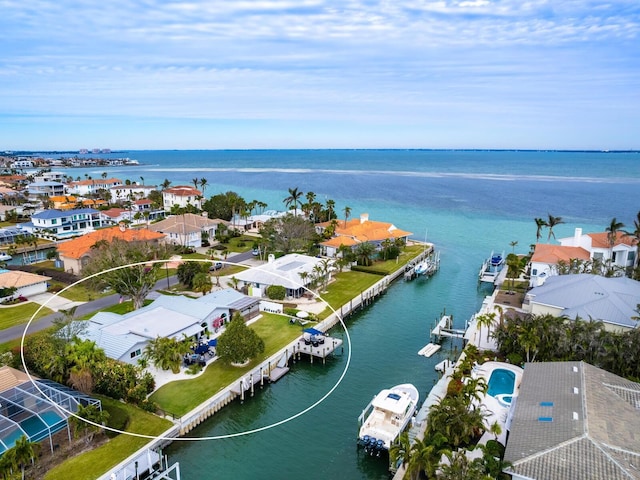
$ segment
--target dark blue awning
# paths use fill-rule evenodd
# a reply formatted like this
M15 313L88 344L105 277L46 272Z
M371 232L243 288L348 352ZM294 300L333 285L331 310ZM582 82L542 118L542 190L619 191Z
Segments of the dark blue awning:
M213 347L217 346L217 339L213 339L208 341L208 345L211 347Z
M311 335L324 335L324 332L318 330L313 328L309 328L302 330L306 333L308 333Z

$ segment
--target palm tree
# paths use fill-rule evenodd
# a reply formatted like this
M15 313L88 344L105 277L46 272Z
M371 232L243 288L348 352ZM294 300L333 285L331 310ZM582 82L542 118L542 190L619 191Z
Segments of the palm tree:
M610 250L609 262L610 266L613 264L613 247L614 247L618 237L618 232L622 230L625 226L622 222L618 222L615 216L611 221L609 225L604 229L607 233L607 240Z
M630 231L625 230L623 231L624 235L632 238L636 247L640 248L640 210L634 220L634 230ZM639 257L640 251L636 251L635 256L634 263L632 267L633 271L639 264Z
M202 193L204 197L204 195L205 189L208 184L208 180L204 177L200 179L200 185L202 189Z
M390 446L389 453L392 464L397 467L401 465L404 467L410 462L411 458L411 442L408 435L408 431L404 431L398 438L398 441L394 443Z
M556 238L554 233L553 230L554 227L560 224L564 224L565 223L562 219L562 217L555 217L550 214L548 214L547 227L549 228L548 237L548 241L549 243L551 237Z
M144 177L142 176L140 176L140 179L143 186L144 186Z
M536 243L539 243L540 239L542 235L542 229L547 226L548 226L547 222L544 219L540 218L535 218L536 228L537 226L536 235Z
M346 229L348 219L351 213L351 209L349 206L345 206L343 210L345 217L345 222L344 224Z
M515 246L519 245L518 244L518 241L512 241L511 240L510 245L512 248L512 253L515 254Z
M334 212L335 208L335 201L331 199L327 199L325 203L326 203L327 215L327 221L330 221L333 217Z
M30 441L25 435L22 435L15 443L13 448L15 457L14 458L16 463L21 467L22 477L23 480L25 476L24 471L26 466L29 462L33 463L35 459L35 451L34 449L35 443Z
M163 370L170 370L174 373L179 373L183 355L189 352L189 347L186 341L180 341L173 338L161 337L157 337L156 339L150 340L145 348L144 357L151 361L159 368Z
M302 204L300 199L303 195L303 191L299 191L297 187L293 188L288 188L289 196L282 200L289 209L293 204L294 211L294 215L297 216L297 208Z
M164 190L168 189L171 183L171 181L167 179L166 179L162 182L161 186L163 190Z
M355 252L358 264L364 266L370 266L372 262L372 258L375 253L375 247L370 243L366 242L362 242L356 247Z
M495 311L491 313L483 314L476 316L476 324L480 332L480 336L479 347L482 342L482 328L486 326L487 328L487 340L489 337L490 329L494 322L496 316Z

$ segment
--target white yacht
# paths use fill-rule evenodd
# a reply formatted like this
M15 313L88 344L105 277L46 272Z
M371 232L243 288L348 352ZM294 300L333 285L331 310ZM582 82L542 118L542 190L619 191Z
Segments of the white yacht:
M383 390L375 396L359 417L360 426L358 441L359 445L363 446L368 453L379 455L383 451L388 451L390 447L398 437L407 427L417 407L419 394L415 386L411 384L402 384Z

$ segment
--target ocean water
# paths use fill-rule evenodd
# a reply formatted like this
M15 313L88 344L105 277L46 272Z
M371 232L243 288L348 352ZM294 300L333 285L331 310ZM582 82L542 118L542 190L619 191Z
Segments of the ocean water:
M437 378L434 365L443 359L458 357L460 344L450 343L429 360L416 354L429 340L429 331L443 310L452 315L458 328L478 309L488 290L476 283L481 263L493 250L511 252L510 242L518 242L514 250L523 254L535 240L535 217L560 216L567 222L554 228L557 238L572 236L576 226L589 231L603 231L614 217L630 226L640 208L640 153L577 152L336 150L282 151L132 151L111 154L137 159L140 166L107 169L109 175L157 185L167 178L174 184L192 184L192 178L207 178L206 196L232 189L248 200L266 201L271 209L283 209L288 187L315 192L318 200L333 199L340 218L343 207L350 206L353 218L367 212L370 219L388 221L419 239L434 242L441 255L441 269L432 279L396 283L374 305L346 321L352 344L326 364L298 362L287 375L243 403L232 404L191 433L197 439L176 442L166 450L171 461L180 461L183 479L222 478L388 479L386 464L364 455L356 448L357 418L372 397L382 388L400 383L415 383L423 400ZM346 374L333 393L308 413L281 425L254 434L216 440L201 439L233 434L281 422L319 401L337 383L346 367ZM99 177L104 169L69 169L72 176L88 174ZM331 333L346 338L338 327Z

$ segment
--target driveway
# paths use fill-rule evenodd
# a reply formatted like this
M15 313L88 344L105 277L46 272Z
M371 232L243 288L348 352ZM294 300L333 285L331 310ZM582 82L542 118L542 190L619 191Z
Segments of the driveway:
M57 296L53 294L49 293L43 293L35 295L29 297L30 301L43 305L52 310L56 312L60 310L67 310L75 306L81 305L86 302L75 302L67 299L61 296Z

